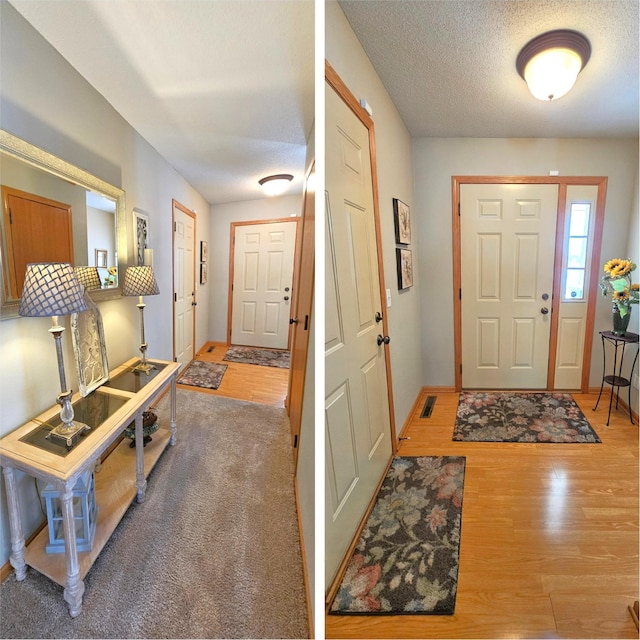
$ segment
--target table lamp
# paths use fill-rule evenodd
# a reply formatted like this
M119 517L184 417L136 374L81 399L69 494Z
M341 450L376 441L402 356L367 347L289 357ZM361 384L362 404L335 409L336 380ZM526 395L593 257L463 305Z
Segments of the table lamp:
M78 280L70 263L28 263L26 271L23 291L18 314L28 317L51 317L53 324L49 330L55 340L61 391L56 401L61 405L60 416L62 423L51 430L46 437L54 441L61 440L68 447L72 447L83 432L91 429L88 425L74 421L74 411L71 402L73 391L67 389L61 341L65 328L58 323L58 316L85 311L87 307L83 295L83 289Z
M85 290L101 289L101 282L97 267L91 266L79 266L75 268L75 274L80 284L84 286Z
M146 357L146 350L148 346L145 341L144 326L144 311L145 305L143 301L143 296L159 294L158 286L151 266L147 265L140 266L130 266L126 268L122 293L123 296L139 296L139 301L137 305L140 311L141 340L140 349L142 356L141 361L134 369L134 371L144 372L148 374L151 369L155 369L155 366L147 362Z

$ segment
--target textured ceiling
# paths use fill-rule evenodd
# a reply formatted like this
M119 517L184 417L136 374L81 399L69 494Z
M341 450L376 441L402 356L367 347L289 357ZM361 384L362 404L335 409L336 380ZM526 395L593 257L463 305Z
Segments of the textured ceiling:
M412 135L418 137L618 137L637 136L639 123L638 0L340 0L341 7ZM591 41L592 55L571 92L564 97L549 103L534 99L515 69L515 61L519 51L529 40L541 33L558 28L569 28L582 32Z
M57 49L84 78L212 204L263 198L258 179L277 173L291 173L296 177L288 193L301 193L307 140L314 118L314 2L310 0L11 0L11 4Z

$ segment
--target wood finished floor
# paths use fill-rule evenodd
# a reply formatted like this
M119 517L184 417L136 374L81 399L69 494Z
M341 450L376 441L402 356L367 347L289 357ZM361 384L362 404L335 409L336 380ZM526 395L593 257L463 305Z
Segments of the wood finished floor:
M417 405L397 455L465 455L466 461L459 576L455 614L450 616L325 616L325 636L333 638L639 638L627 607L638 599L639 584L638 567L638 429L621 410L612 412L610 425L606 427L607 403L601 403L597 412L591 411L598 395L574 394L575 399L603 442L599 444L516 444L452 442L458 393L424 391ZM419 417L427 395L438 395L431 418L423 419Z
M178 384L178 388L197 391L242 400L283 407L288 390L289 369L283 369L274 367L253 365L223 361L228 346L223 343L209 342L197 353L195 359L208 362L222 363L228 365L219 388L215 390Z

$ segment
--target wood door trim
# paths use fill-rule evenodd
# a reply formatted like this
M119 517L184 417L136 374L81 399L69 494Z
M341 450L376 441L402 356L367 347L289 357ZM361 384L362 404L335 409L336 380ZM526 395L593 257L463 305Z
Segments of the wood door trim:
M176 350L176 337L175 333L176 329L175 320L176 291L175 274L175 235L176 229L175 210L176 208L194 220L193 273L193 302L197 302L196 297L196 235L197 221L196 214L191 210L174 199L172 199L172 230L171 234L172 240L172 300L173 348L173 358L175 362L177 357ZM196 328L196 312L194 307L193 320L193 335L191 361L195 358Z
M556 229L553 290L551 312L552 313L547 386L548 391L553 389L555 360L557 349L557 340L558 314L562 261L564 246L564 223L566 212L566 191L568 186L597 186L596 216L593 235L593 239L583 352L581 393L588 393L597 294L600 269L600 259L608 178L604 176L452 176L452 222L453 244L454 315L454 365L455 391L462 391L461 296L460 187L464 184L555 184L559 186Z
M325 79L355 115L368 130L371 164L372 179L374 224L376 239L380 296L381 306L386 299L384 273L383 264L382 237L379 210L378 188L374 122L367 112L363 109L355 97L328 61L325 60ZM389 344L384 344L390 422L392 450L394 455L399 445L396 433L390 351ZM384 307L383 314L383 335L389 335L387 313Z
M227 333L227 346L231 346L232 322L233 299L234 264L235 260L235 233L237 227L264 224L268 224L290 222L296 222L296 227L294 245L293 270L292 285L291 289L292 293L292 298L296 290L297 280L296 266L299 258L299 227L300 216L293 217L267 219L263 220L231 222L230 227L229 273L228 292ZM291 335L292 331L290 326L288 335L287 350L291 348ZM292 299L291 309L298 302Z

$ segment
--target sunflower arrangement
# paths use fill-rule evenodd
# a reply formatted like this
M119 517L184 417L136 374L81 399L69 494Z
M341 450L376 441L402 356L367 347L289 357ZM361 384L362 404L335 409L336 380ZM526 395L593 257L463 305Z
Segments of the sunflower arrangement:
M634 304L638 304L640 295L639 284L632 284L630 274L635 270L637 265L629 259L616 259L608 260L603 269L606 275L601 278L600 285L603 296L611 293L614 305L616 306L621 318L625 317L630 311L630 305Z

